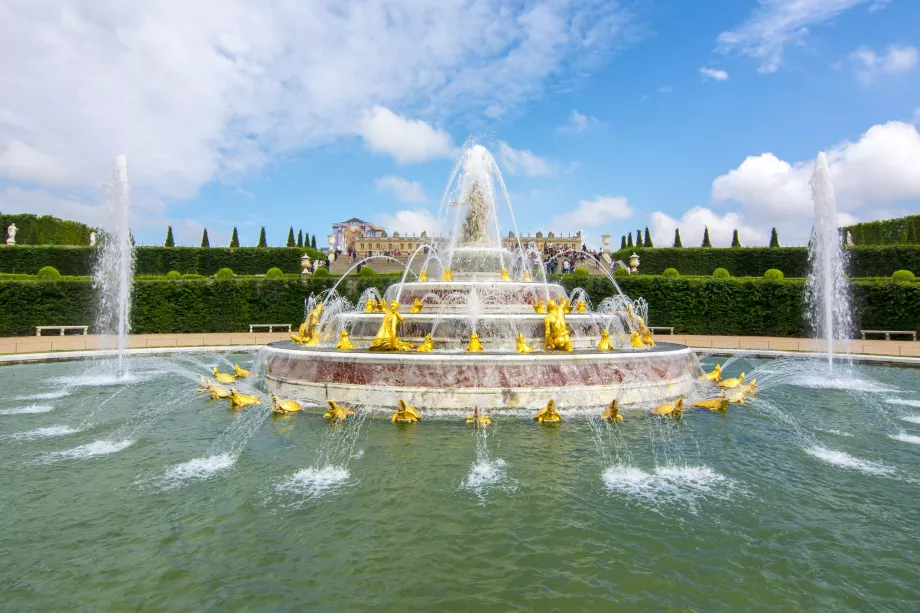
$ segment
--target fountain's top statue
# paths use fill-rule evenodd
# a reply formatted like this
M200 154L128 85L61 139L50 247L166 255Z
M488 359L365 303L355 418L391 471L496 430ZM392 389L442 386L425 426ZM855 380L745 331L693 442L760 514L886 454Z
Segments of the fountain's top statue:
M467 203L468 209L463 227L462 240L463 244L487 244L492 242L487 230L487 223L489 215L489 208L486 202L482 191L477 181L474 181L472 187Z

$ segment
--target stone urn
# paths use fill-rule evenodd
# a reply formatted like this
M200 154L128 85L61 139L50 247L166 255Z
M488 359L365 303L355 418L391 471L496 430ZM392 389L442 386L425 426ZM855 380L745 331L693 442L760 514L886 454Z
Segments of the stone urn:
M607 234L601 235L601 240L603 247L603 253L605 254L609 253L609 245L611 241L611 235Z
M305 253L301 258L302 276L306 276L310 275L311 258Z
M639 256L634 252L629 258L629 266L631 274L637 272L639 265Z

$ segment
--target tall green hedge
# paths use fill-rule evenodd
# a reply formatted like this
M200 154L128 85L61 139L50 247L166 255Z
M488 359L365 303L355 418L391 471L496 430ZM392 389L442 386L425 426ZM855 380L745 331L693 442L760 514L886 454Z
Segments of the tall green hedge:
M667 268L676 268L681 275L693 275L710 276L716 268L726 268L733 277L760 277L769 269L779 269L788 277L805 277L808 272L808 250L804 247L763 248L759 247L735 248L686 248L635 248L635 252L640 258L639 274L661 275ZM850 263L849 271L850 277L867 277L890 276L895 270L906 269L920 275L920 245L889 245L885 246L858 246L847 249ZM633 250L624 250L613 255L617 259L627 261Z
M920 214L898 218L869 222L865 222L842 228L843 233L850 231L855 245L884 245L917 244L920 231Z
M18 245L25 245L32 226L36 227L38 238L38 244L47 245L88 245L90 235L93 230L84 224L69 220L65 220L52 216L39 216L32 214L0 214L0 241L4 240L7 227L14 222L17 227L17 235L16 240Z
M640 275L617 279L624 293L634 298L643 297L648 301L650 326L674 326L679 333L728 335L807 336L809 332L804 317L804 280L771 281L752 279L674 278ZM140 279L135 282L131 315L133 333L206 332L245 332L251 323L299 323L303 318L304 299L333 286L339 277L308 278L308 280L251 278L222 281L211 279ZM30 336L37 325L85 325L94 322L95 297L90 279L47 281L0 280L0 336ZM920 283L898 283L887 280L857 280L852 283L856 328L920 331ZM339 286L340 292L354 302L363 290L373 286L382 292L399 279L400 275L380 275L373 277L349 277ZM595 305L613 292L606 278L566 276L558 280L569 289L584 287Z
M269 268L276 267L287 273L295 274L301 271L300 259L305 252L314 259L325 255L313 249L277 247L265 248L219 248L142 246L136 248L136 273L149 275L166 274L173 269L183 274L213 275L222 268L229 268L239 275L264 274ZM15 273L34 274L44 266L53 266L66 276L91 276L97 249L90 247L79 247L43 246L35 247L18 245L14 247L0 247L0 273Z

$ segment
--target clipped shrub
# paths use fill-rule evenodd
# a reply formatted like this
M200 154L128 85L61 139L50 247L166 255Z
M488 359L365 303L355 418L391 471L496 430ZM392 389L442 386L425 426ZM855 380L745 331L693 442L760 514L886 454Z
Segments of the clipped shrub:
M181 274L177 271L173 270L171 271L166 274L167 279L174 280L181 278Z
M43 280L50 280L52 281L61 279L61 273L55 268L51 266L45 266L38 271L37 275L38 279Z
M677 269L672 267L673 268L668 268L663 271L662 276L675 278L680 276L679 272Z
M273 279L282 278L284 274L281 269L276 267L272 267L267 271L265 277Z
M230 268L222 268L215 274L215 278L221 280L234 279L235 275Z
M712 274L712 277L718 279L730 279L731 276L728 270L720 267L715 269Z
M628 269L621 267L619 267L615 269L614 274L615 277L626 277L630 276Z
M329 270L324 267L319 267L313 274L314 277L328 277L331 275L330 274Z
M368 266L364 266L359 273L359 276L368 277L374 277L378 274L372 268Z
M587 277L591 274L589 272L586 268L582 267L577 267L573 272L574 275L582 277Z
M892 281L899 282L910 282L915 281L916 277L912 271L908 270L896 270L891 276Z
M764 279L767 281L780 281L784 280L784 274L781 270L775 269L768 269L764 274Z
M203 275L192 273L182 274L181 277L183 279L202 279L207 278Z

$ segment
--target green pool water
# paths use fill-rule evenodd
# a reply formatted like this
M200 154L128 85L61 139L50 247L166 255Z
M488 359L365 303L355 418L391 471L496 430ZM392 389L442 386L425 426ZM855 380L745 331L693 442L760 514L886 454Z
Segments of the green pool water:
M732 406L727 414L689 410L680 422L630 410L621 424L612 427L575 408L564 408L561 428L540 427L523 415L497 415L487 437L475 433L460 417L426 418L417 426L395 427L385 414L362 416L333 429L315 411L276 419L257 406L236 414L198 394L190 376L221 360L216 357L135 359L129 384L114 384L91 363L72 362L0 367L0 609L4 611L754 611L911 611L920 600L920 461L920 371L882 366L839 367L830 376L820 362L731 360L726 372L757 375L764 391L749 406Z

